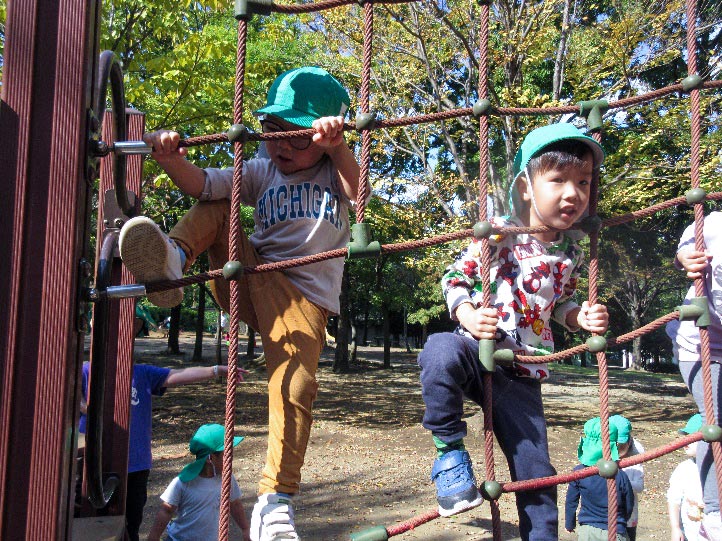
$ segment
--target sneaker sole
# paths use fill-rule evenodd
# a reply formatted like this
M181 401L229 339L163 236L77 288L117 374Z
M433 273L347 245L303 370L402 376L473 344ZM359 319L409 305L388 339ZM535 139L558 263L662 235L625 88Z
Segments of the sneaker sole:
M483 502L483 497L477 492L476 498L472 500L462 500L457 502L450 508L439 505L438 510L439 515L443 517L449 517L480 506Z
M120 251L123 262L139 283L146 283L164 280L171 280L177 278L168 272L168 243L167 238L160 230L156 224L149 220L132 223L121 232L120 243ZM171 308L181 303L183 299L183 288L151 293L147 295L150 302L159 307Z

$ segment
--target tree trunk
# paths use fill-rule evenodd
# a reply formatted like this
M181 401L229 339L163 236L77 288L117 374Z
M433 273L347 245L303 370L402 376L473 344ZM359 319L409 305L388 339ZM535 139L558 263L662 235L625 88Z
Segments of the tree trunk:
M350 359L349 358L349 363L355 363L357 359L358 335L358 331L357 326L353 323L351 323L351 342L349 355Z
M642 368L641 349L641 337L636 337L638 338L633 339L633 351L632 360L630 368L633 370L639 370ZM633 328L639 328L637 325Z
M223 335L222 324L221 311L220 308L217 312L217 328L216 339L215 360L216 364L226 364L222 362L222 351L221 353Z
M348 340L350 322L349 313L349 284L348 265L345 264L342 279L342 285L339 299L340 303L339 315L337 319L337 324L336 343L333 370L336 373L340 372L344 373L349 371L349 363Z
M181 305L179 304L171 309L170 320L170 326L168 334L168 344L167 353L170 354L177 355L181 354L179 346L179 327L181 311Z
M253 359L255 355L255 330L248 326L248 340L247 345L246 358Z
M383 333L384 347L383 368L391 368L390 353L391 348L390 325L389 308L384 304L382 308L383 320Z
M196 321L196 328L194 349L192 357L192 361L202 361L203 355L203 335L205 319L205 312L206 298L202 286L197 289L199 294L198 301L198 309Z

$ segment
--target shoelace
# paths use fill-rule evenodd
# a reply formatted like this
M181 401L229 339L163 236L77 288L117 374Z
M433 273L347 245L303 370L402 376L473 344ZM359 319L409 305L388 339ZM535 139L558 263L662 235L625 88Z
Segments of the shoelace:
M262 511L262 519L263 527L261 541L299 540L299 538L296 532L293 517L293 511L288 504L277 503L277 504L267 504Z

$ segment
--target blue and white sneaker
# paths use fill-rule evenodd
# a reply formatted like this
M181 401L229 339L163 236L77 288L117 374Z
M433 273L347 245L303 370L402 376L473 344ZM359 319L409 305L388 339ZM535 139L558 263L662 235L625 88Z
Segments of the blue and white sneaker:
M140 216L128 221L121 230L119 240L119 248L121 257L125 265L139 283L144 283L163 280L173 280L181 278L183 274L182 270L183 264L181 252L176 243L165 234L156 223L148 218ZM180 304L183 299L183 288L149 293L148 298L156 306L169 308Z
M437 500L439 504L438 511L441 516L450 516L481 505L483 499L477 488L476 481L472 468L472 462L467 451L454 450L446 453L435 460L431 474L431 479L435 482L437 493Z

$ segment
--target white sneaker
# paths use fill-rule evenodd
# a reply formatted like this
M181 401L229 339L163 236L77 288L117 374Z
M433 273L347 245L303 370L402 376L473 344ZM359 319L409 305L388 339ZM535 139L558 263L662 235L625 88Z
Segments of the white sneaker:
M135 217L128 221L123 227L120 234L119 243L120 254L124 264L139 283L146 283L164 280L174 280L183 277L181 257L178 247L175 242L166 235L155 222L145 217ZM183 289L179 288L149 294L148 299L155 305L160 307L171 308L181 303L183 299Z
M713 541L722 541L722 520L719 511L705 514L702 520L702 526L700 533L701 538Z
M267 541L296 540L300 539L295 530L294 515L290 496L286 494L276 493L261 494L253 509L250 528L251 541Z

